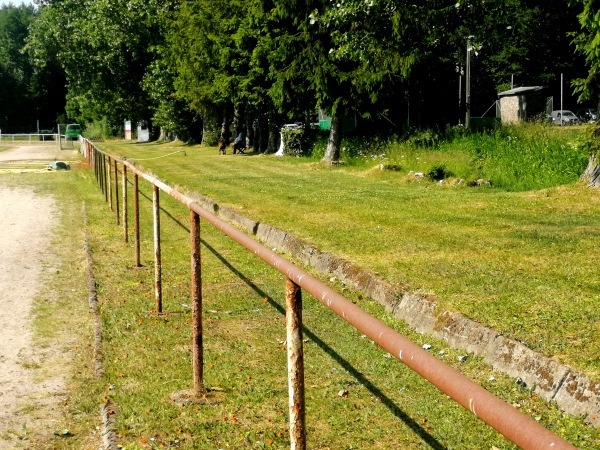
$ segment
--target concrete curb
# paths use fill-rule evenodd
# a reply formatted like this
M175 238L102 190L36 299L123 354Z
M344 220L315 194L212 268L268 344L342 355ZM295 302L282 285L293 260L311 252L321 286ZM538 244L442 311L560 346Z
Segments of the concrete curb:
M590 379L569 367L533 351L518 341L506 338L496 331L454 312L438 311L435 302L423 296L406 292L401 288L379 278L374 274L330 253L325 252L278 228L254 221L229 208L221 206L212 199L190 192L186 194L202 206L254 236L268 246L291 254L294 259L323 273L335 277L348 286L380 303L397 318L404 321L417 332L444 340L452 347L462 349L481 357L495 369L517 379L544 399L555 402L563 412L578 416L585 416L585 420L596 427L600 427L600 381Z

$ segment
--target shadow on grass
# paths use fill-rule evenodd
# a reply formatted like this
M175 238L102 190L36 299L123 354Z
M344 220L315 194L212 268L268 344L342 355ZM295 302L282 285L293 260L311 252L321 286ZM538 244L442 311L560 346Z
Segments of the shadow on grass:
M376 397L381 398L381 403L387 407L393 415L403 422L416 434L433 449L438 450L442 450L446 448L408 415L376 386L331 347L309 329L303 326L303 333L320 348L341 366L353 377ZM252 282L240 271L220 254L217 250L201 238L202 245L209 251L226 267L262 298L268 298L269 304L285 317L285 308L278 303L272 300L268 295ZM188 233L190 232L189 227L185 225L164 208L160 207L161 211L180 227ZM150 201L153 201L150 197L140 192L141 195Z

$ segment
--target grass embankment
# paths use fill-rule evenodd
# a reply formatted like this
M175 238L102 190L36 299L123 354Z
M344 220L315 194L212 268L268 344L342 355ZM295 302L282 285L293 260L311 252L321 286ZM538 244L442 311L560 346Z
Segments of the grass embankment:
M575 183L587 160L586 152L576 149L577 131L536 128L530 134L519 132L473 138L457 137L455 146L445 142L425 146L407 145L390 149L384 157L370 158L373 162L330 168L309 160L266 156L218 156L215 149L152 144L144 145L106 143L103 148L139 161L166 181L209 196L254 219L289 231L321 248L344 257L380 274L390 282L435 295L441 308L459 311L470 317L582 371L594 378L600 374L600 318L597 307L599 290L594 255L597 247L600 194ZM427 173L429 168L442 166L465 179L476 179L497 172L517 181L509 189L533 183L539 175L538 184L546 185L561 180L570 184L536 190L508 192L499 188L458 186L456 178L446 179L444 185L409 175L410 171ZM179 148L186 151L157 159L143 160L170 153ZM379 170L382 162L401 170ZM541 155L533 162L535 152Z

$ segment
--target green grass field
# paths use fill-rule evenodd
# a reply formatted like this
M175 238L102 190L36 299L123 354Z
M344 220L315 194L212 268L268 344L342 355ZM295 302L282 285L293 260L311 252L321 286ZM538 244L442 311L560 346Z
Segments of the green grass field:
M434 295L441 308L458 311L509 336L522 341L532 348L573 366L595 378L600 372L600 317L597 307L600 289L593 256L599 236L599 193L574 182L544 189L509 192L500 188L458 186L450 179L444 185L412 177L404 171L379 170L380 163L333 167L303 159L266 156L218 156L215 149L168 145L106 144L103 148L138 162L168 182L208 196L255 220L277 226L302 238L322 249L348 259L411 291L419 291ZM433 151L425 149L421 160L431 160ZM456 161L438 150L435 158Z
M445 185L408 176L411 166L398 171L379 170L380 160L334 167L321 165L313 160L254 155L218 157L216 149L168 144L131 144L111 142L99 147L144 165L164 181L207 195L254 219L283 228L326 250L349 259L410 290L434 294L441 308L456 310L576 367L593 377L598 374L598 285L593 276L598 194L574 183L540 190L514 190L456 185L450 178ZM146 183L141 183L142 268L134 268L133 243L124 244L123 235L88 169L76 168L69 173L5 177L6 182L32 184L62 198L62 216L73 232L62 237L71 241L71 260L80 260L81 227L73 221L85 200L104 329L105 378L96 381L92 375L91 353L84 324L76 327L83 339L70 384L71 397L63 415L74 436L53 438L56 449L94 448L99 404L110 399L121 444L125 449L166 448L198 449L289 448L285 355L284 282L280 275L203 222L202 233L205 365L205 383L211 390L209 405L180 404L170 398L173 394L192 387L188 211L165 195L161 195L164 315L154 314L151 191ZM308 448L381 449L513 449L510 443L352 329L306 294L304 305ZM413 332L374 303L345 290L343 294L418 344L429 343L436 355L581 449L599 448L600 434L579 418L569 417L473 356L459 364L460 351ZM61 326L61 310L49 311L41 329ZM438 162L451 164L437 151ZM79 265L71 269L78 273L87 270ZM338 396L341 389L349 391L346 398ZM72 302L88 300L71 295ZM74 289L65 283L65 294Z

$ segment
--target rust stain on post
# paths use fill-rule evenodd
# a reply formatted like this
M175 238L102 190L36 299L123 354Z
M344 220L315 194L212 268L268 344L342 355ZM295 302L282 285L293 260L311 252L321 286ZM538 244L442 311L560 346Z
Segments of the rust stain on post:
M128 242L128 213L127 190L127 168L124 164L122 174L122 188L123 192L122 196L123 200L123 223L124 239L127 244Z
M203 381L203 343L202 320L202 291L201 268L200 237L200 219L198 214L194 211L190 211L190 240L191 262L191 275L192 281L191 285L192 307L192 311L193 367L194 390L196 394L201 394L205 392Z
M160 213L159 190L157 186L153 184L153 205L154 239L155 270L155 289L156 311L158 313L162 313L162 283L161 274L162 270L161 261L160 230Z
M288 374L289 402L290 440L290 449L295 450L306 450L305 412L304 379L304 368L302 334L302 290L297 284L286 277L286 320L287 342Z
M134 210L134 224L135 246L135 263L136 267L141 267L140 248L140 235L139 212L139 187L138 174L134 172L133 192Z

